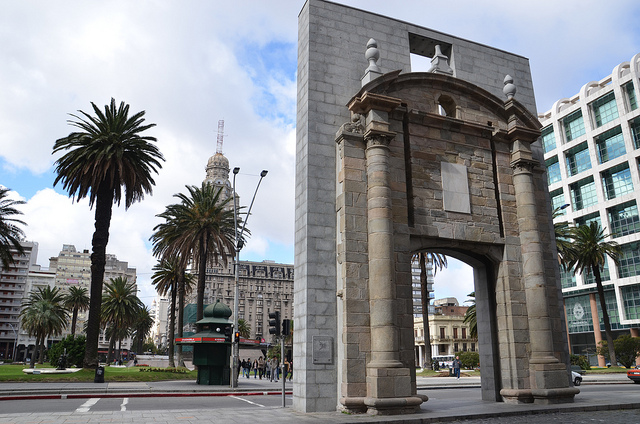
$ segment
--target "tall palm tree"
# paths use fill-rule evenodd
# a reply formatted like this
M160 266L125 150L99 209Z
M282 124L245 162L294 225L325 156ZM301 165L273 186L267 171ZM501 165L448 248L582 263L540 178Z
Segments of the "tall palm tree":
M108 333L110 340L110 344L107 362L112 361L112 351L116 341L120 342L124 338L128 336L138 314L143 307L142 303L136 294L136 289L134 284L128 282L127 278L119 277L110 279L110 283L105 283L102 308L102 321L109 329Z
M22 221L11 216L23 214L15 208L15 206L27 203L21 200L11 200L7 198L10 189L0 186L0 260L3 267L8 268L13 261L12 248L21 254L25 251L20 243L20 239L24 238L24 232L15 224L27 225Z
M169 317L169 332L167 340L169 346L168 350L169 362L169 367L175 367L174 352L175 329L176 317L176 299L178 282L182 275L177 258L174 257L162 260L152 268L154 272L152 276L152 283L155 287L159 295L164 296L170 293L171 299Z
M106 254L113 203L119 204L124 197L125 209L143 198L145 193L151 193L155 183L151 173L157 173L164 158L156 146L150 143L157 140L153 137L140 134L156 125L144 123L144 110L129 117L129 106L123 102L116 108L116 102L112 97L110 105L105 106L104 113L92 102L94 116L79 110L80 115L70 114L76 120L69 120L70 125L80 130L58 140L54 144L53 153L68 151L55 162L57 176L54 182L54 186L59 182L77 200L88 197L90 208L95 204L95 230L92 241L90 304L87 326L85 357L83 363L84 368L96 368L98 364L98 339L100 331L101 301Z
M85 311L89 308L90 299L88 295L88 291L87 288L71 286L68 291L64 296L64 306L72 312L71 336L75 336L78 313Z
M238 330L240 334L241 337L248 338L250 337L251 327L251 326L247 321L243 319L239 319L238 322Z
M434 271L434 276L436 275L437 271L447 267L447 260L445 255L433 252L419 252L414 254L413 259L419 261L420 268L421 303L423 320L423 332L425 344L425 352L424 365L427 367L431 367L432 357L431 350L429 321L428 314L430 301L428 296L427 277L427 269L426 264L427 262L431 263Z
M59 288L52 288L47 286L46 288L38 288L37 292L32 292L27 300L22 306L20 314L22 328L26 330L30 336L35 337L36 341L35 351L31 363L31 367L34 368L37 353L39 364L43 362L44 343L47 337L60 335L68 323L68 312L64 305L64 298Z
M183 338L184 319L185 297L191 293L195 284L195 275L190 273L186 273L183 268L178 284L178 293L177 332L177 338ZM178 365L184 367L183 352L183 346L181 343L178 347Z
M561 266L562 266L566 269L568 262L566 256L567 252L571 249L572 243L572 236L573 226L566 221L554 222L554 230L558 255L558 260ZM569 205L563 205L565 206L558 207L553 210L552 217L554 220L563 214L563 209Z
M150 311L147 306L143 306L138 313L135 319L133 326L134 334L135 348L137 355L143 351L143 347L144 341L151 330L153 326L154 322Z
M617 265L619 262L619 258L622 252L621 249L615 241L604 241L610 235L605 235L604 230L597 221L591 221L589 224L581 225L572 229L571 234L573 241L571 248L565 252L565 257L568 262L568 268L579 270L582 275L591 272L594 277L603 317L611 364L616 367L617 361L615 355L614 346L611 327L602 284L601 269L606 265L606 257L609 256Z
M216 188L210 184L203 182L202 187L192 186L186 186L188 194L175 194L181 203L169 205L164 212L158 215L166 221L156 226L151 239L154 244L154 254L159 257L174 256L180 258L179 263L182 268L186 269L190 261L197 265L197 320L203 319L203 305L206 268L208 262L218 263L220 259L226 265L228 256L234 252L234 211L231 202L234 198L230 197L225 199L222 195L222 188ZM243 224L238 221L238 227Z
M477 338L477 323L476 308L475 291L467 295L467 296L471 298L464 302L467 303L471 303L466 312L464 318L463 323L469 323L470 329L470 338Z

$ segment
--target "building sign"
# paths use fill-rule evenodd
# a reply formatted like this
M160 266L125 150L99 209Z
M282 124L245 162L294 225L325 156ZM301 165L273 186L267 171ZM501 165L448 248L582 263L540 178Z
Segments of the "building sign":
M175 342L180 343L224 343L226 338L222 337L184 337L182 338L177 338L176 337Z

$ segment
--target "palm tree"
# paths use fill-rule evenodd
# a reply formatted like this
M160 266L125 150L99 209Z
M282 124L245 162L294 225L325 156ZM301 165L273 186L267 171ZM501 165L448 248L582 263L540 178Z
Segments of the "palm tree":
M471 298L464 302L467 303L471 303L466 312L464 318L463 323L469 323L470 329L470 338L477 338L477 323L476 308L475 291L467 295L467 296Z
M428 316L430 302L428 295L426 262L432 263L435 277L437 271L447 267L447 261L446 256L439 253L431 252L419 252L413 256L413 261L418 260L420 268L421 303L423 320L423 332L425 344L425 354L424 365L427 367L431 367L432 357L431 353L429 319Z
M134 337L136 348L135 348L137 355L143 351L143 345L144 341L151 330L153 326L154 322L150 311L147 306L143 306L138 313L135 319L133 326L134 333Z
M238 322L238 330L240 334L241 337L246 338L248 339L250 336L251 328L250 324L243 319L239 319Z
M16 224L27 225L22 221L12 217L14 215L19 215L23 213L14 207L25 203L25 201L7 199L10 189L0 186L0 259L3 267L8 268L13 261L12 249L16 250L19 254L24 254L24 250L19 240L25 236L23 230L16 226Z
M582 225L572 228L571 235L573 240L573 244L570 249L565 252L565 257L568 262L568 268L579 270L582 275L591 272L594 277L603 317L611 364L615 367L617 363L615 355L614 346L611 327L602 284L601 269L606 265L606 256L609 256L617 265L622 252L621 249L615 241L604 241L609 235L604 235L604 230L597 221L592 221L587 225Z
M184 319L185 297L191 293L195 284L195 275L190 273L186 273L184 268L181 273L181 276L178 282L178 310L177 323L178 321L177 330L177 337L181 338L183 337ZM183 346L181 343L178 347L178 365L184 367L183 352Z
M110 283L105 283L105 287L103 296L102 315L102 322L109 327L107 333L110 340L107 362L111 362L112 358L112 352L116 341L121 342L122 339L128 336L138 314L143 307L142 303L136 295L136 289L134 284L128 282L127 278L119 277L110 279Z
M72 312L71 336L74 336L76 328L78 313L85 311L89 308L90 299L88 295L88 290L84 288L72 286L64 297L64 306Z
M20 314L22 328L26 330L30 336L35 337L36 341L35 351L31 363L32 369L35 364L35 360L37 355L39 363L43 362L44 343L47 337L60 335L68 323L68 312L64 305L64 298L59 288L52 288L47 286L31 293L28 299L23 305Z
M92 241L90 302L87 326L85 358L82 365L86 368L96 368L98 364L98 339L100 331L101 301L106 254L113 203L119 204L124 196L125 209L143 198L145 193L151 193L155 182L152 177L152 173L156 173L164 159L157 147L150 143L157 141L154 137L140 135L156 124L143 124L145 111L140 111L129 118L129 106L123 102L116 108L116 102L112 97L110 105L105 106L104 114L94 103L91 103L96 117L79 110L81 116L70 114L76 120L69 120L70 124L80 130L54 142L53 153L70 150L55 162L57 175L54 186L59 182L77 200L88 197L90 208L95 204L95 230Z
M208 262L218 263L220 259L226 265L228 255L234 252L234 213L233 206L229 204L233 197L222 198L222 188L217 188L203 181L202 187L186 186L189 195L181 193L173 196L180 199L181 203L169 205L164 212L156 216L166 219L165 222L156 226L151 239L154 244L154 254L158 257L178 257L180 267L186 269L191 259L197 266L197 320L203 319L203 305L206 268ZM238 226L243 225L238 221Z
M561 222L554 222L554 230L559 263L566 269L567 265L567 260L565 257L567 253L571 248L572 244L572 234L573 228L566 220ZM563 209L568 206L568 204L554 209L552 215L552 219L555 219L563 214Z
M167 340L169 347L168 354L170 367L175 367L174 352L175 329L176 315L176 304L177 288L178 282L182 275L177 258L170 258L162 260L151 269L155 272L152 276L152 283L155 287L159 295L165 296L169 293L171 297L169 323L169 332Z

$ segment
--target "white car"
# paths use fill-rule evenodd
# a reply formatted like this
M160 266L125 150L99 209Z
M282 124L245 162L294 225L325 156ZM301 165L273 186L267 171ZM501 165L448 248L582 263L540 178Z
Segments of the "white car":
M574 386L580 386L582 381L582 376L578 373L574 371L571 371L573 383L574 383Z

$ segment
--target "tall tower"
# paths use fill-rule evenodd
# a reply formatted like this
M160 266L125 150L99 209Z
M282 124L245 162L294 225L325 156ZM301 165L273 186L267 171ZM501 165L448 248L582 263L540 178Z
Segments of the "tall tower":
M209 158L207 165L205 169L206 175L204 182L212 184L215 188L222 187L224 188L225 199L232 195L232 188L229 179L229 160L222 154L224 124L224 120L218 120L218 126L217 145L215 155Z

